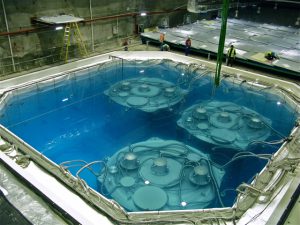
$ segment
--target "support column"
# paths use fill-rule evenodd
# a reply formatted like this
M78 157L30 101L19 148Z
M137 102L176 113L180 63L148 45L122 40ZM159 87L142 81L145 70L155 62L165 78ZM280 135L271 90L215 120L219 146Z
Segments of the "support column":
M94 51L94 37L93 22L93 17L92 4L92 0L90 0L89 3L90 16L91 24L91 49L93 53Z
M223 0L222 13L222 18L221 29L220 33L218 49L217 60L215 75L215 87L219 86L220 84L220 78L222 64L224 52L224 46L225 42L226 34L227 21L229 4L229 0Z

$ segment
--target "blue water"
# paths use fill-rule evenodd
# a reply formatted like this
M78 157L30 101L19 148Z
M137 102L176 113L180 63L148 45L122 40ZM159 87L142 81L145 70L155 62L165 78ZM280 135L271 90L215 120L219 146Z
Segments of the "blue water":
M77 76L73 74L63 81L52 81L47 84L36 84L30 87L30 91L18 90L13 93L13 97L7 103L5 109L1 111L0 123L6 127L57 164L71 160L81 159L87 162L106 159L125 146L154 137L177 140L210 154L212 160L221 165L229 161L236 152L231 149L219 148L213 145L194 138L175 124L183 110L196 103L208 100L229 101L249 108L272 120L272 127L283 136L288 136L293 126L297 116L295 110L285 103L283 99L262 90L258 91L243 84L237 86L225 79L213 95L211 77L204 77L193 83L192 88L184 101L170 108L153 113L148 113L133 109L129 109L109 100L102 92L118 81L139 76L155 77L167 80L177 84L183 89L187 89L191 80L194 75L182 70L173 68L163 64L147 65L140 63L125 63L123 68L119 65L104 68L96 72L90 72L84 76ZM264 167L267 161L252 157L235 161L226 168L226 173L220 189L225 205L231 206L236 196L235 188L242 182L250 182L252 177ZM279 145L262 144L250 145L249 150L256 154L263 153L272 154L278 149ZM90 186L97 191L97 184L95 176L87 170L79 175L85 179ZM272 131L272 135L265 141L272 141L282 139L282 137ZM75 175L80 167L70 167L71 172ZM96 165L95 170L101 171Z

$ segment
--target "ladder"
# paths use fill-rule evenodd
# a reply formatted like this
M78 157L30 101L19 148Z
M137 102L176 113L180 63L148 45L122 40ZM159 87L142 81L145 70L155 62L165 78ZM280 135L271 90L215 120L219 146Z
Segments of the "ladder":
M71 42L71 37L73 33L74 41L75 41L81 55L83 57L87 56L87 51L80 32L77 22L70 22L72 23L67 23L65 26L63 40L63 45L61 51L60 58L66 63L67 63L69 54L69 49Z

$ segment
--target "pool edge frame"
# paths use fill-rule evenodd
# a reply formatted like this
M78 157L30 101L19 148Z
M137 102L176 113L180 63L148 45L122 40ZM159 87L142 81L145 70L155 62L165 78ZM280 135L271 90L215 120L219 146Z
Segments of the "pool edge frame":
M198 210L151 212L140 212L126 213L116 202L104 198L99 198L98 194L94 191L90 189L90 193L86 194L84 188L79 185L75 191L78 194L101 213L113 220L124 223L158 223L162 222L185 223L192 221L197 221L208 222L218 219L238 224L242 224L249 216L247 213L249 207L245 210L238 209L236 203L232 208L212 209ZM25 154L29 154L34 163L44 168L59 180L74 190L72 186L79 182L76 178L48 159L2 126L0 128L0 135L7 140L17 143L17 148ZM186 64L192 64L192 63L204 65L210 69L214 68L215 63L208 62L167 52L150 52L115 52L105 55L105 60L114 58L131 60L160 59L168 59ZM286 81L279 80L261 75L224 66L222 72L238 75L245 77L254 83L260 81L275 83L280 86L296 94L300 94L300 88ZM286 158L290 153L287 149L292 139L281 146L275 155L275 158L271 162L278 162L283 153L287 151ZM283 189L285 189L285 194L288 190L287 185L292 185L286 181L281 183L282 179L277 184ZM253 201L252 195L250 199L243 198L250 202L251 207L255 205L259 196L255 196ZM298 127L295 127L292 132L298 138L300 138L300 132ZM14 79L15 87L26 84L26 82L15 82L19 79ZM260 175L264 173L267 169L272 168L272 165L268 165L261 171ZM68 73L76 70L70 62ZM104 61L93 60L93 65L101 64ZM86 199L87 195L94 195L94 201ZM65 75L65 71L56 74L56 76ZM4 90L7 91L10 87L8 82ZM86 68L92 64L85 64L81 68ZM37 78L36 73L34 82L36 82L41 78ZM295 172L299 173L299 163ZM29 75L27 82L32 83ZM89 60L84 59L84 64ZM292 171L284 171L288 174ZM99 206L100 199L102 206ZM75 64L81 64L76 61ZM300 154L298 152L291 154Z

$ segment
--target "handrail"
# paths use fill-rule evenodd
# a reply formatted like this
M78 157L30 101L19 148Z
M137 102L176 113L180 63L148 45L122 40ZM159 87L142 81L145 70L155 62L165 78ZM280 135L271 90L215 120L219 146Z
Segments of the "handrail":
M61 47L54 47L47 49L47 50L53 53L50 54L45 56L43 56L28 60L25 60L21 62L15 62L14 64L17 70L9 69L13 67L13 63L7 64L1 64L0 62L0 74L2 74L2 77L18 72L27 71L30 69L38 69L42 67L42 63L46 66L48 65L52 65L57 63L62 64L63 62L64 61L60 59L60 56L59 51ZM102 51L95 49L94 54L105 53L112 51L116 51L124 49L123 48L123 46L113 46L115 47L109 49L105 49ZM11 57L3 57L5 58L0 58L0 61L4 61L7 59L11 59ZM38 51L34 52L33 53L33 54L38 55L42 55L42 52ZM68 51L72 53L73 53L77 50L73 49L72 49ZM91 44L90 42L85 42L86 47L87 46ZM81 60L78 58L73 58L70 60ZM137 44L130 44L129 47L131 46L135 46ZM132 39L135 37L131 36L130 37L126 37ZM116 40L122 40L122 38L117 38L119 39L113 39ZM94 47L97 48L98 44L95 44ZM47 62L47 60L49 60L52 62Z
M6 36L8 37L8 39L10 50L11 58L13 67L13 71L16 71L14 59L14 55L13 54L11 40L10 35ZM5 21L6 27L7 32L9 32L9 28L7 20L6 12L5 8L4 1L2 0L2 5L4 17Z
M10 87L9 89L4 91L2 94L4 94L10 91L13 91L18 89L21 88L27 87L37 83L38 82L46 81L54 79L59 77L66 76L74 72L75 71L65 71L67 72L63 72L48 76L44 78L40 79L37 81L33 81L27 82L21 85L17 86ZM106 62L102 63L101 63L84 67L78 68L76 71L76 72L90 69L91 68L99 66L101 64L105 64Z

